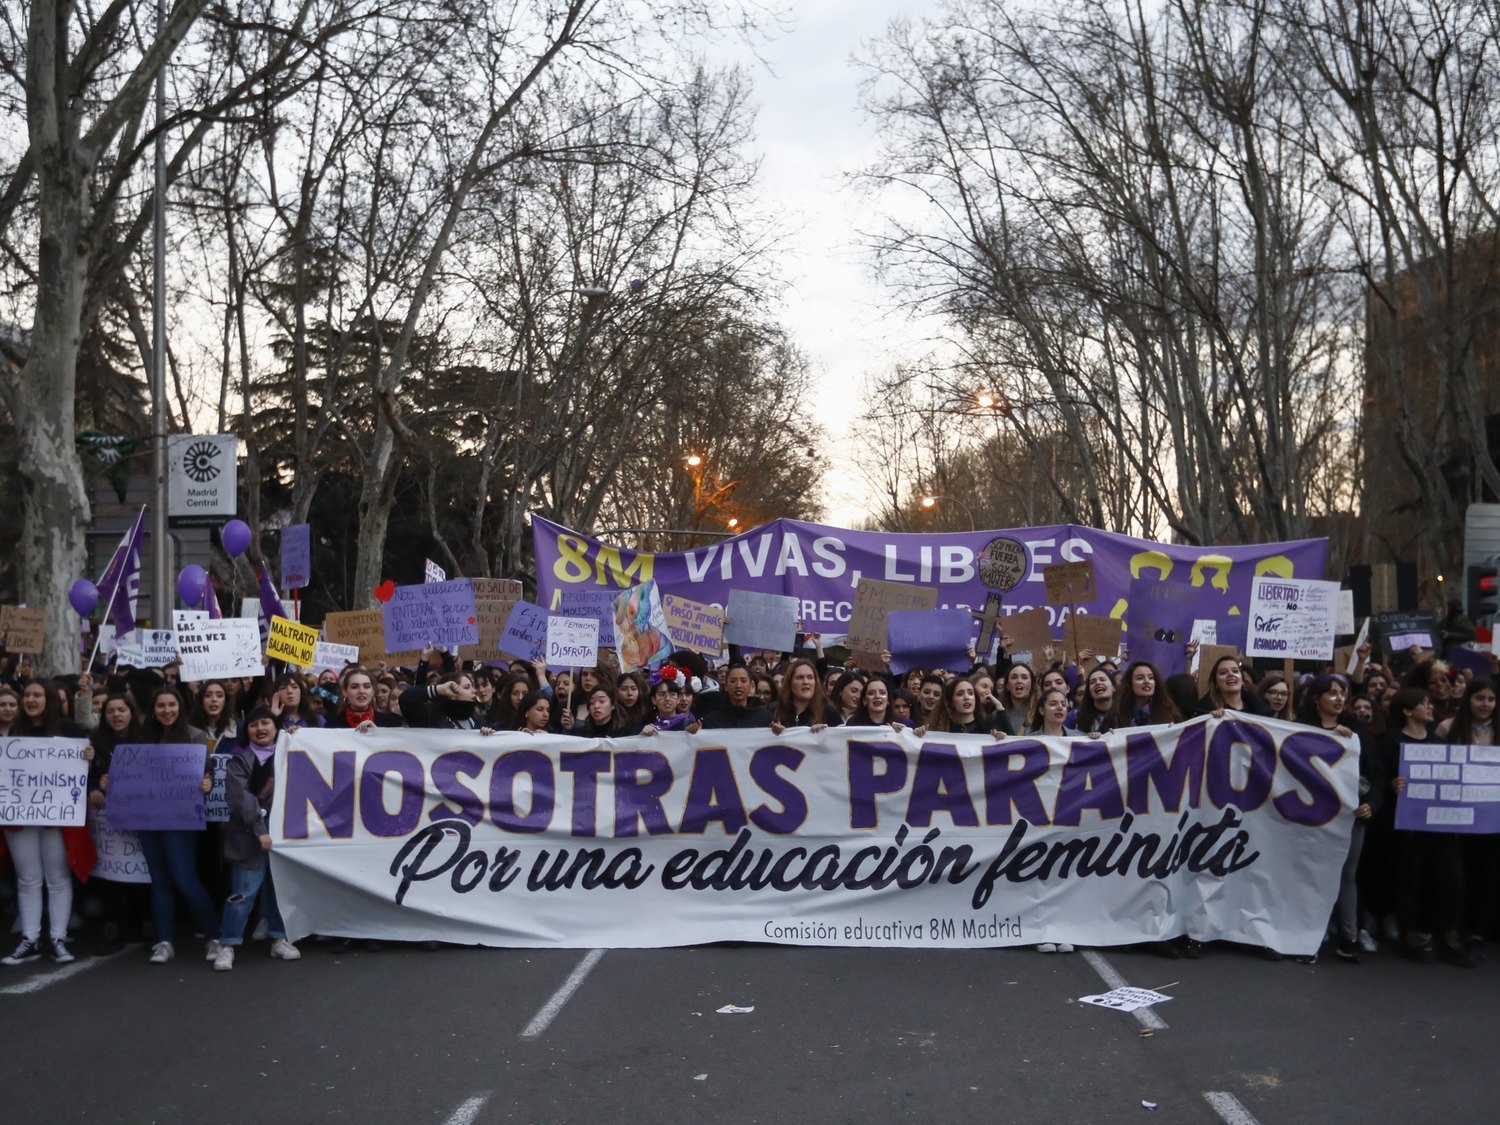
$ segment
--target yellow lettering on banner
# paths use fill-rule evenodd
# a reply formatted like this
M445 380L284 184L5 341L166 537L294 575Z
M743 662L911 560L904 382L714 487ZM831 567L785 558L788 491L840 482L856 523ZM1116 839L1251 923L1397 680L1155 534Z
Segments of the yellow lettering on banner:
M610 583L622 589L651 581L654 570L654 555L640 553L629 567L625 567L619 548L601 545L597 551L596 570L596 585Z
M312 667L319 631L316 627L302 625L279 616L273 616L270 625L266 654L270 659L278 659L303 668Z

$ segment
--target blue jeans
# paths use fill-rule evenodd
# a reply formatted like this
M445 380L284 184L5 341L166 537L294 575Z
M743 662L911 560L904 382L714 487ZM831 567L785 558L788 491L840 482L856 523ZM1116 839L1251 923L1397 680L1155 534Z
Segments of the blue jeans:
M219 940L225 946L237 946L242 944L246 928L259 896L263 914L267 922L269 937L273 940L285 938L285 926L278 907L269 868L269 853L262 853L258 866L249 869L236 865L231 868L230 895L226 902Z
M172 942L174 933L175 897L179 893L187 903L196 927L203 933L211 936L215 930L214 907L197 874L197 844L200 833L193 831L174 830L170 831L139 831L138 836L149 867L153 918L158 942Z

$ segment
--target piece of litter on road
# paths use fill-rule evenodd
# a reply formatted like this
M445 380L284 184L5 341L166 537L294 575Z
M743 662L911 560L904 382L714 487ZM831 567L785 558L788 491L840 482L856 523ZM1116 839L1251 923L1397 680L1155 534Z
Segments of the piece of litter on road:
M1125 1012L1130 1012L1172 999L1168 995L1148 989L1122 986L1101 994L1080 997L1079 1002L1113 1009Z
M1138 1032L1138 1036L1142 1038L1148 1038L1154 1036L1154 1030L1149 1028L1143 1028Z
M1141 1105L1149 1110L1155 1110L1157 1107L1157 1103L1142 1099Z
M732 1004L727 1004L716 1010L716 1014L744 1014L754 1012L754 1006L743 1007Z
M705 1081L708 1077L708 1073L703 1073L694 1076L694 1081Z

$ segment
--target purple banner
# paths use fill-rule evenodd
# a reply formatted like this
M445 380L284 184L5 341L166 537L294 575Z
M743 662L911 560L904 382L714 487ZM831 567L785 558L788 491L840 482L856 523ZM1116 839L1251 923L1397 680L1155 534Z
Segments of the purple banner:
M1396 827L1403 830L1473 834L1500 834L1500 747L1429 744L1402 744L1399 776L1407 779L1406 789L1397 797Z
M468 578L448 581L396 587L392 598L382 606L387 651L422 649L430 645L442 647L478 643L479 637L473 583Z
M1217 619L1220 642L1243 647L1252 578L1261 574L1303 578L1324 578L1328 540L1315 539L1234 547L1199 547L1163 544L1072 524L1013 530L911 534L857 531L782 519L734 537L685 552L644 554L604 543L532 515L540 603L548 606L561 590L621 589L654 579L663 592L724 606L732 589L798 597L805 629L834 637L846 633L857 579L862 576L935 587L942 608L982 608L989 592L1004 593L1004 614L1045 606L1055 636L1070 609L1047 604L1042 568L1055 562L1095 561L1095 598L1077 604L1077 612L1128 617L1133 578L1180 591L1188 619Z
M310 524L303 523L283 528L280 538L281 589L305 588L310 583L311 557Z
M204 828L206 795L202 792L202 782L208 767L206 746L191 744L123 744L116 747L111 758L106 803L106 813L110 829L118 831L167 830L199 830Z
M973 618L966 610L894 610L889 613L887 625L891 672L901 676L914 667L929 670L941 668L964 673L971 667L972 658L967 651Z

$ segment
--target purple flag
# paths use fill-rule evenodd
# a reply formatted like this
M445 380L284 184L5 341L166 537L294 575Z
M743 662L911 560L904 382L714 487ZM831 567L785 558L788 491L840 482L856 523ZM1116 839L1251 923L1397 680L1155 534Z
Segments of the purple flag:
M211 581L205 583L205 608L209 615L209 620L216 620L223 619L218 597L218 593Z
M270 621L273 616L289 617L271 581L268 568L263 565L258 568L260 610L259 615L259 628L263 647L269 637Z
M135 608L140 586L141 551L147 507L143 505L134 522L125 534L96 586L101 600L114 624L117 636L124 637L136 629Z

